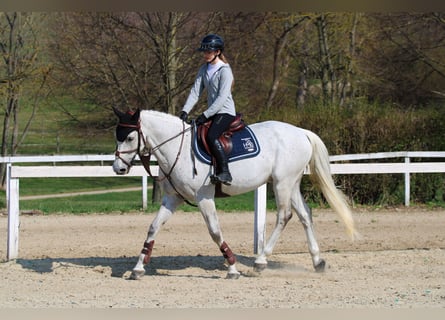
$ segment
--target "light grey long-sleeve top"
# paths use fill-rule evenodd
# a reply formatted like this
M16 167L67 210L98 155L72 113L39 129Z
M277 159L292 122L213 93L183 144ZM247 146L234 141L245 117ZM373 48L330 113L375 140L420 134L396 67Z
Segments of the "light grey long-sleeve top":
M198 101L205 88L207 91L207 101L208 109L202 113L208 118L218 113L227 113L234 116L236 115L235 104L231 92L233 80L234 79L232 71L229 64L223 64L209 79L207 72L207 63L200 67L197 76L184 106L182 110L190 114L190 112Z

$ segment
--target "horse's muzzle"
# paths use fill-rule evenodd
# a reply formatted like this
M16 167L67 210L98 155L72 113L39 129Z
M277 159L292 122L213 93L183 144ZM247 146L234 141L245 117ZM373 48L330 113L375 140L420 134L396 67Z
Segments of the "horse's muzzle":
M112 166L115 173L119 175L123 175L128 174L130 167L118 159L116 159L113 164L113 166Z

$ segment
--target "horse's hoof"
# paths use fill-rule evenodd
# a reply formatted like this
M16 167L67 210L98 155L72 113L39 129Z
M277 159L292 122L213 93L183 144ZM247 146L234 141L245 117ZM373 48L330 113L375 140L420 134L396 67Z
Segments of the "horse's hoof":
M131 274L129 279L132 280L140 280L145 274L145 270L133 270Z
M326 264L325 260L321 259L321 260L318 264L314 266L315 270L317 273L321 273L325 271Z
M260 272L264 271L267 267L267 263L254 263L254 264L253 268L255 272Z
M240 273L228 273L226 277L226 279L239 279L240 275Z

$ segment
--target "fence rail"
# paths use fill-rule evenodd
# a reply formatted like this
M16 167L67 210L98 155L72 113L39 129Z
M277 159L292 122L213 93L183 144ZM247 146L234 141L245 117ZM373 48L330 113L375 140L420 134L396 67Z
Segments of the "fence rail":
M0 157L0 163L7 163L6 190L6 197L8 216L8 229L7 260L16 259L18 255L19 233L19 179L29 177L120 177L113 172L110 163L105 166L105 162L110 162L114 160L114 155L56 155L54 156L26 156ZM445 152L440 151L426 152L415 152L398 152L340 155L330 156L332 174L378 174L399 173L405 175L405 205L409 207L410 199L410 173L445 173L445 162L413 162L411 158L445 158ZM254 248L255 254L264 246L266 211L266 185L262 185L255 192ZM129 176L142 176L142 202L144 207L147 200L147 174L142 165L137 165L132 168ZM404 162L378 163L374 162L360 163L350 163L355 161L386 159L403 158ZM158 173L158 166L152 166L152 172L155 177ZM79 162L85 164L74 166L66 163L74 163ZM91 162L97 162L101 165L84 165ZM31 167L29 163L41 164ZM51 163L52 165L41 165Z

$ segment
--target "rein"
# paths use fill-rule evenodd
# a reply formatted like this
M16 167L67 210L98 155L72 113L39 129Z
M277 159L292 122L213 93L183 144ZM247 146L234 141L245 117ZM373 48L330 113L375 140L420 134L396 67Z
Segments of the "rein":
M185 125L183 122L183 131L172 137L166 140L153 148L146 150L146 143L143 135L139 125L139 135L143 137L144 143L144 150L148 152L142 153L138 151L139 156L144 167L148 173L150 177L154 179L159 182L165 179L169 180L176 192L176 190L171 181L171 174L179 159L183 145L184 138L186 130L187 132L191 128L185 129ZM181 136L181 141L177 155L175 160L168 173L168 174L160 167L159 167L165 176L161 179L153 176L150 169L150 159L153 152L157 151L160 147L169 142L180 136Z
M179 159L183 145L185 134L187 131L191 130L192 126L186 129L185 128L185 124L183 121L183 130L179 133L172 137L164 141L158 145L150 149L146 147L147 143L143 133L141 129L140 120L139 120L137 125L119 123L118 125L120 126L137 129L138 133L138 145L136 149L121 151L116 150L115 155L129 167L133 165L120 157L120 153L121 154L137 152L142 163L145 169L151 178L156 181L160 182L167 179L177 194L189 205L197 207L197 205L190 202L179 192L173 183L171 178L171 174L177 163ZM175 139L181 135L181 141L177 155L175 160L168 173L167 173L159 166L160 169L165 176L161 179L152 175L150 167L150 160L152 153L158 150L162 146L171 141ZM144 147L141 153L141 139L143 142Z

